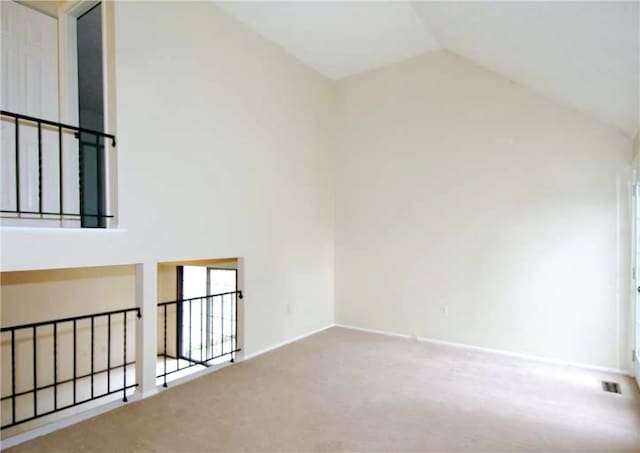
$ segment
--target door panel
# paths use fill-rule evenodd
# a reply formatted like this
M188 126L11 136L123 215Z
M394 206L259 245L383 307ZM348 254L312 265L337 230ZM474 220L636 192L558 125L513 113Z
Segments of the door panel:
M2 41L0 49L3 73L2 82L2 109L58 122L58 81L57 20L12 1L3 1L1 5L2 11ZM19 132L19 179L20 207L22 211L39 211L38 133L35 124L21 120ZM42 211L56 212L59 208L58 159L58 147L57 132L47 127L42 127ZM15 149L16 143L15 125L13 120L3 117L1 123L2 142L1 177L3 182L1 204L3 210L16 210L17 203ZM45 221L20 219L19 225L47 226ZM16 224L16 220L6 219L13 216L3 215L3 224Z

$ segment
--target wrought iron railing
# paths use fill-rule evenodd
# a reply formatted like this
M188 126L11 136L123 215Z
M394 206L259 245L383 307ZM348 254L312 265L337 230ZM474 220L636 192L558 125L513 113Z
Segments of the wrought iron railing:
M127 402L127 391L137 386L135 382L127 383L127 369L134 363L135 349L127 351L127 343L132 338L127 325L131 318L127 314L136 313L138 319L141 315L139 307L112 311L1 328L3 384L1 402L3 407L1 429L12 427L110 395L122 392L123 402ZM96 369L97 355L105 366ZM98 377L101 381L100 386L95 382ZM117 380L115 374L122 375ZM114 349L120 351L116 356Z
M161 379L163 386L167 388L167 376L195 366L210 366L212 361L227 356L232 363L235 359L235 354L241 350L238 346L238 300L243 299L241 290L193 298L165 302L158 304L158 314L159 330L162 336L158 349L163 361L162 368L157 376ZM172 362L169 367L168 361Z
M102 228L106 226L106 219L115 217L105 211L106 184L105 167L105 144L108 139L113 147L116 143L115 136L95 130L70 125L7 111L0 110L4 122L13 121L13 149L3 149L2 153L7 155L5 162L13 161L14 173L14 188L10 188L9 173L5 174L3 178L7 186L1 188L13 201L5 200L0 210L2 214L20 218L48 220L79 220L82 227ZM37 182L33 181L28 185L20 180L23 176L21 155L28 151L21 147L21 140L27 131L30 135L36 134L37 156L30 160L37 160ZM69 169L65 169L63 154L63 137L71 132L78 141L78 175L67 175ZM48 136L57 134L57 145L53 145L53 149L43 149L43 130ZM71 191L76 200L65 199L65 191L68 195L71 190L64 188L73 178L77 178L78 192ZM24 203L24 190L37 192L37 203ZM48 162L55 157L58 165L49 166L46 171L42 163L45 156ZM94 168L87 168L89 162L85 162L88 151L94 153L90 163ZM78 212L69 212L69 206L79 205ZM95 180L85 181L88 174L95 175ZM90 209L87 208L87 197L91 194ZM46 196L46 190L57 193L57 201L55 194ZM22 132L22 126L27 126L27 130ZM45 207L45 196L49 201ZM57 156L50 157L56 152L57 147ZM54 139L47 143L53 144Z

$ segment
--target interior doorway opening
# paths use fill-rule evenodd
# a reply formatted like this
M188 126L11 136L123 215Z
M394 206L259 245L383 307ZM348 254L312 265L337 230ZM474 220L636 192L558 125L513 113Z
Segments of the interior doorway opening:
M183 262L161 263L158 269L159 298L158 311L158 383L166 386L166 382L209 367L235 361L237 353L241 351L242 341L242 297L238 259L229 259Z

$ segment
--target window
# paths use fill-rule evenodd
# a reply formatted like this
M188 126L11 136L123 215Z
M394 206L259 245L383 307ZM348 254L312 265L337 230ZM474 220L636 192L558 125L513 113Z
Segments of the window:
M178 273L179 299L184 301L179 308L178 321L178 349L182 358L197 362L203 362L231 353L235 347L236 329L236 309L237 269L204 267L200 266L180 266Z
M77 18L76 30L77 36L78 104L79 127L101 132L105 132L103 78L102 8L103 4L99 3ZM105 217L101 217L105 212L105 166L104 162L105 146L105 141L103 137L89 133L79 133L79 139L80 207L82 227L106 227Z

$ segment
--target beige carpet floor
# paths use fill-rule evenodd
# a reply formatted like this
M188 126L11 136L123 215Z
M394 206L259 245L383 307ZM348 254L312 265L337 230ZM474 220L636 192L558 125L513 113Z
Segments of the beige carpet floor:
M15 447L12 452L69 452L86 451L125 452L284 451L290 452L317 451L573 451L640 451L640 395L630 378L563 366L549 365L500 355L407 340L339 328L333 328L282 348L164 391L158 395ZM622 395L602 392L601 379L614 379L622 384Z

